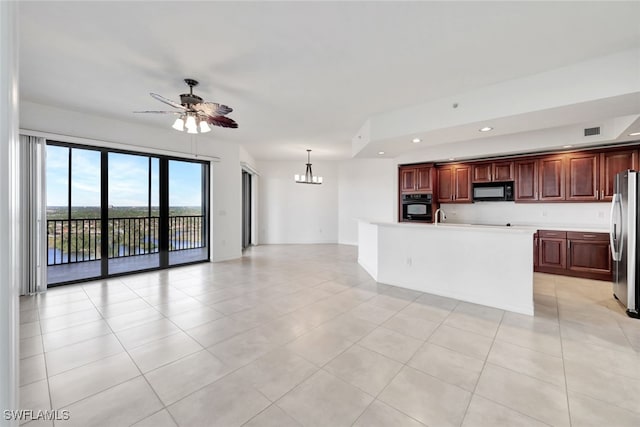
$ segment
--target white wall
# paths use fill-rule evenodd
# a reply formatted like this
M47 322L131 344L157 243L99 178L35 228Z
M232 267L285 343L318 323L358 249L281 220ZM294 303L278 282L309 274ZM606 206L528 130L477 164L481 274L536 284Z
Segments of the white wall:
M547 203L483 202L470 204L442 204L441 208L447 213L447 222L454 223L465 223L499 225L510 223L514 225L526 225L564 227L607 230L609 226L609 215L610 205L606 203L561 203L557 204Z
M18 409L18 292L21 276L19 270L20 261L17 257L21 253L18 239L20 223L18 216L19 212L17 192L20 183L16 182L19 173L17 160L18 158L18 52L16 18L16 2L0 2L0 234L1 238L0 243L0 410ZM16 421L7 420L2 416L0 424L4 426L18 425Z
M393 159L354 159L340 163L339 170L338 205L339 236L338 241L342 244L358 245L358 219L366 219L374 221L387 222L394 221L397 216L397 167Z
M133 149L144 151L162 150L167 154L192 158L200 156L218 157L219 161L212 162L211 167L212 184L211 193L211 217L212 237L211 248L212 260L217 261L241 257L241 181L239 145L220 139L226 130L215 130L207 134L193 137L185 133L177 132L170 128L170 123L163 127L153 127L134 122L116 120L23 101L20 107L20 125L21 129L61 135L59 141L69 141L65 136L93 140L105 146L112 144L125 144Z
M260 172L259 187L260 195L259 206L260 244L332 243L338 242L338 199L339 171L338 162L313 162L313 173L324 177L323 185L311 185L294 183L294 174L303 174L305 170L305 163L301 161L258 161L257 165Z
M305 165L301 162L259 161L258 166L260 173L260 244L291 243L325 243L358 244L358 217L380 221L394 221L397 217L396 213L397 199L397 167L393 159L355 159L340 162L314 162L313 167L314 173L324 176L324 184L320 185L295 184L292 175L303 173Z

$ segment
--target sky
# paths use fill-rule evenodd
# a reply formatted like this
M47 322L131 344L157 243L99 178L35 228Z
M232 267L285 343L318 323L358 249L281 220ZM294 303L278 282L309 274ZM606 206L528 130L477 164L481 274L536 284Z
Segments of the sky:
M109 204L117 207L134 206L148 206L148 178L149 158L145 156L116 153L109 153ZM72 206L100 206L100 151L72 148L72 196ZM170 160L169 165L169 202L171 207L184 206L199 206L201 202L201 178L202 164ZM47 206L68 206L68 147L47 145L46 168L47 198ZM152 158L152 206L158 206L159 201L158 174L159 162L157 158Z

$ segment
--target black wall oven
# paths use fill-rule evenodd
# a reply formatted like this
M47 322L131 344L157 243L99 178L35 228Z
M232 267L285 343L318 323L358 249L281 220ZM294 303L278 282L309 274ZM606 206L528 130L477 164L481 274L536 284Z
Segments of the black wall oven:
M432 222L432 194L408 194L402 196L402 221L421 221Z

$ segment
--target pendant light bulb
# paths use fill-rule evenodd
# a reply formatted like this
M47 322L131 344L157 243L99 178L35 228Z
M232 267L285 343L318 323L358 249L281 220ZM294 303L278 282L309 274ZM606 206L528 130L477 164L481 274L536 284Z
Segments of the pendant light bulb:
M206 120L200 120L200 124L199 122L200 127L200 131L201 133L205 133L211 131L211 129L208 124Z
M184 121L182 117L178 117L172 126L175 130L182 131L184 131Z
M197 133L197 126L195 118L191 115L189 115L186 120L185 126L187 129L189 134L190 133Z

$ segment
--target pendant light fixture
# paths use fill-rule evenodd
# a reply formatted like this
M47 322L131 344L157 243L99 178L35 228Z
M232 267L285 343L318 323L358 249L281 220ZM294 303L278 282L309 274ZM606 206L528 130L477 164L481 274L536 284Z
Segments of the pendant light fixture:
M308 160L306 166L306 171L304 175L295 174L294 177L296 183L307 184L323 184L323 176L314 176L312 172L312 165L310 162L310 155L311 149L307 149L308 156Z

